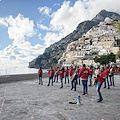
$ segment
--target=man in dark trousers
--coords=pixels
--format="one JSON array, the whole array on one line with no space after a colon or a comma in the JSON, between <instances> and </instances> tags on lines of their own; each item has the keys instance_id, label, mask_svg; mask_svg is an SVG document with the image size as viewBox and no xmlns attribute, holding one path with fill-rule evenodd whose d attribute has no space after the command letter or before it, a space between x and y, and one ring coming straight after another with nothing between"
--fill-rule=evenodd
<instances>
[{"instance_id":1,"label":"man in dark trousers","mask_svg":"<svg viewBox=\"0 0 120 120\"><path fill-rule=\"evenodd\" d=\"M43 72L41 67L40 66L38 71L39 79L39 84L42 85L43 85L42 76L42 74Z\"/></svg>"},{"instance_id":2,"label":"man in dark trousers","mask_svg":"<svg viewBox=\"0 0 120 120\"><path fill-rule=\"evenodd\" d=\"M74 91L76 91L76 87L77 79L77 73L76 66L73 67L71 66L69 73L71 84L71 91L74 87Z\"/></svg>"},{"instance_id":3,"label":"man in dark trousers","mask_svg":"<svg viewBox=\"0 0 120 120\"><path fill-rule=\"evenodd\" d=\"M105 80L104 83L104 88L106 88L106 83L107 81L108 89L110 89L110 86L108 78L110 70L109 65L106 65L105 69L106 75L107 75Z\"/></svg>"},{"instance_id":4,"label":"man in dark trousers","mask_svg":"<svg viewBox=\"0 0 120 120\"><path fill-rule=\"evenodd\" d=\"M89 86L92 86L92 79L93 71L93 67L94 66L90 65L89 74L90 72L89 78L89 82L90 82Z\"/></svg>"},{"instance_id":5,"label":"man in dark trousers","mask_svg":"<svg viewBox=\"0 0 120 120\"><path fill-rule=\"evenodd\" d=\"M52 80L51 86L52 85L53 87L53 81L54 73L54 69L51 67L53 66L51 66L48 72L49 77L49 81L47 86L51 85L50 84L50 80Z\"/></svg>"},{"instance_id":6,"label":"man in dark trousers","mask_svg":"<svg viewBox=\"0 0 120 120\"><path fill-rule=\"evenodd\" d=\"M85 67L87 66L84 64L83 65L83 66L80 71L79 74L79 75L81 78L82 83L83 87L83 95L87 95L88 93L87 87L88 77L90 74L89 73L89 69Z\"/></svg>"},{"instance_id":7,"label":"man in dark trousers","mask_svg":"<svg viewBox=\"0 0 120 120\"><path fill-rule=\"evenodd\" d=\"M67 68L65 70L65 85L66 83L66 79L68 79L68 85L69 83L69 69L67 65Z\"/></svg>"},{"instance_id":8,"label":"man in dark trousers","mask_svg":"<svg viewBox=\"0 0 120 120\"><path fill-rule=\"evenodd\" d=\"M101 102L103 99L103 98L100 91L102 85L105 80L107 75L106 72L106 70L105 72L103 67L99 69L101 70L100 71L97 76L95 86L96 90L98 94L99 98L97 102Z\"/></svg>"}]
</instances>

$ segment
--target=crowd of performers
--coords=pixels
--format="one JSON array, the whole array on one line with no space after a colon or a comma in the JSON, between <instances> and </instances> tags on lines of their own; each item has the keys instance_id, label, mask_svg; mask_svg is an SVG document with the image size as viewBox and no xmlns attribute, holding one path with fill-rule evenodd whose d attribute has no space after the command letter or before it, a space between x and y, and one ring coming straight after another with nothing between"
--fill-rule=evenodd
<instances>
[{"instance_id":1,"label":"crowd of performers","mask_svg":"<svg viewBox=\"0 0 120 120\"><path fill-rule=\"evenodd\" d=\"M63 78L64 80L64 84L68 84L71 83L71 90L72 90L76 91L76 87L77 83L79 86L82 82L83 90L83 96L88 94L88 86L87 84L89 80L89 86L93 86L95 85L96 90L99 97L98 101L96 102L100 102L104 99L103 98L100 91L102 85L104 82L104 88L106 88L110 89L110 86L114 86L115 87L114 79L114 75L116 71L112 65L100 66L99 65L95 67L95 70L93 70L93 66L88 67L87 68L85 64L83 64L82 68L78 68L80 67L75 65L69 67L71 68L66 67L66 69L63 67L57 67L53 69L51 65L50 69L48 71L49 78L48 85L46 86L50 86L50 82L53 87L53 83L56 82L57 84L59 77L60 79L60 84L61 82L60 89L64 88L63 87ZM38 72L39 78L39 84L42 85L43 85L42 76L42 69L41 66ZM118 69L119 74L120 76L120 66Z\"/></svg>"}]
</instances>

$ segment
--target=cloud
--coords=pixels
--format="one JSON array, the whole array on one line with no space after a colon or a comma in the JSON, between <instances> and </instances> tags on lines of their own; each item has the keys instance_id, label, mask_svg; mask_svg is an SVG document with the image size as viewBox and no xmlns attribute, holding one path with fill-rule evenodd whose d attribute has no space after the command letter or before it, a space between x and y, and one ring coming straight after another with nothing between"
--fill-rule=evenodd
<instances>
[{"instance_id":1,"label":"cloud","mask_svg":"<svg viewBox=\"0 0 120 120\"><path fill-rule=\"evenodd\" d=\"M93 17L89 11L90 10L86 10L85 7L86 6L84 2L80 1L76 1L74 5L72 6L70 5L70 1L67 1L63 2L63 4L60 9L59 9L55 12L54 12L52 16L52 20L50 21L50 25L54 28L52 29L59 30L66 33L65 35L70 33L74 30L76 29L77 25L81 22L92 18Z\"/></svg>"},{"instance_id":2,"label":"cloud","mask_svg":"<svg viewBox=\"0 0 120 120\"><path fill-rule=\"evenodd\" d=\"M49 31L51 29L49 27L45 26L42 24L37 24L37 27L43 30L45 30Z\"/></svg>"},{"instance_id":3,"label":"cloud","mask_svg":"<svg viewBox=\"0 0 120 120\"><path fill-rule=\"evenodd\" d=\"M7 27L8 27L8 32L9 38L13 40L13 42L12 44L7 46L4 50L0 50L0 58L1 58L0 62L0 66L6 65L5 62L6 61L10 64L8 65L13 65L13 67L16 63L17 65L23 63L21 64L26 64L33 59L44 52L45 48L45 46L38 44L34 46L32 46L28 39L33 36L36 35L36 29L34 27L34 22L28 18L25 18L23 15L19 14L18 15L18 16L14 18L11 16L4 18L0 18L1 24Z\"/></svg>"},{"instance_id":4,"label":"cloud","mask_svg":"<svg viewBox=\"0 0 120 120\"><path fill-rule=\"evenodd\" d=\"M2 25L6 27L8 27L8 25L5 20L4 18L0 18L0 25Z\"/></svg>"},{"instance_id":5,"label":"cloud","mask_svg":"<svg viewBox=\"0 0 120 120\"><path fill-rule=\"evenodd\" d=\"M9 56L10 61L11 60L15 60L16 58L16 56Z\"/></svg>"},{"instance_id":6,"label":"cloud","mask_svg":"<svg viewBox=\"0 0 120 120\"><path fill-rule=\"evenodd\" d=\"M62 5L60 9L59 9L51 15L52 18L50 22L49 27L46 27L47 30L51 29L51 34L50 32L46 33L46 36L44 37L45 43L48 47L51 43L52 44L58 41L70 33L74 30L75 30L78 24L83 21L89 19L90 16L86 16L88 15L87 10L83 9L85 8L85 6L82 1L78 1L72 6L70 5L70 1L64 1ZM82 16L83 13L87 15ZM41 27L42 29L44 25L42 25ZM54 32L55 31L57 32Z\"/></svg>"},{"instance_id":7,"label":"cloud","mask_svg":"<svg viewBox=\"0 0 120 120\"><path fill-rule=\"evenodd\" d=\"M120 8L119 7L120 1L116 0L112 1L114 0L104 0L106 1L102 0L100 1L98 0L90 0L86 3L88 4L88 9L92 12L93 9L93 12L97 14L96 12L101 11L99 10L105 9L109 11L120 13ZM100 3L105 3L103 4ZM97 11L94 11L95 10Z\"/></svg>"},{"instance_id":8,"label":"cloud","mask_svg":"<svg viewBox=\"0 0 120 120\"><path fill-rule=\"evenodd\" d=\"M39 55L44 52L45 48L44 46L38 44L34 46L30 46L29 51L23 49L19 49L16 47L12 45L8 45L5 49L0 51L0 59L1 57L0 62L0 67L5 66L3 67L8 66L8 67L13 66L18 66L25 65L27 64L28 66L28 62L32 60Z\"/></svg>"},{"instance_id":9,"label":"cloud","mask_svg":"<svg viewBox=\"0 0 120 120\"><path fill-rule=\"evenodd\" d=\"M41 36L43 35L40 33L39 32L38 37L41 41L42 40Z\"/></svg>"},{"instance_id":10,"label":"cloud","mask_svg":"<svg viewBox=\"0 0 120 120\"><path fill-rule=\"evenodd\" d=\"M63 36L64 35L60 33L60 34L53 33L51 32L47 32L47 33L44 38L46 47L48 47L52 44L60 40Z\"/></svg>"},{"instance_id":11,"label":"cloud","mask_svg":"<svg viewBox=\"0 0 120 120\"><path fill-rule=\"evenodd\" d=\"M38 8L39 12L43 14L44 15L50 16L50 14L52 10L53 9L46 7L48 6L43 6L45 7L40 7Z\"/></svg>"},{"instance_id":12,"label":"cloud","mask_svg":"<svg viewBox=\"0 0 120 120\"><path fill-rule=\"evenodd\" d=\"M11 45L9 45L4 49L3 54L6 55L19 55L20 54L18 50L19 49L17 49L13 46Z\"/></svg>"},{"instance_id":13,"label":"cloud","mask_svg":"<svg viewBox=\"0 0 120 120\"><path fill-rule=\"evenodd\" d=\"M19 48L23 48L23 45L30 45L30 43L26 42L25 39L27 37L31 37L36 34L36 32L34 28L34 24L32 20L29 20L29 18L24 18L24 16L20 14L17 14L19 15L15 18L14 18L11 16L10 15L7 19L6 17L5 19L9 26L8 25L8 30L9 38L12 39L13 39L13 44Z\"/></svg>"},{"instance_id":14,"label":"cloud","mask_svg":"<svg viewBox=\"0 0 120 120\"><path fill-rule=\"evenodd\" d=\"M52 6L55 7L56 6L60 6L60 3L56 3Z\"/></svg>"}]
</instances>

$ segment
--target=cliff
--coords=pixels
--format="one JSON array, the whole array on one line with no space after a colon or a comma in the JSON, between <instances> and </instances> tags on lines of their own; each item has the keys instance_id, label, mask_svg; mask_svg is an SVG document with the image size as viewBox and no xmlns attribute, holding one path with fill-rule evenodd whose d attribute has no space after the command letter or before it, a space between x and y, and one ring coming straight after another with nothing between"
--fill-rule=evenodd
<instances>
[{"instance_id":1,"label":"cliff","mask_svg":"<svg viewBox=\"0 0 120 120\"><path fill-rule=\"evenodd\" d=\"M32 67L35 68L39 68L37 67L42 66L42 68L47 68L51 65L55 65L59 62L58 61L61 57L63 53L66 49L68 44L72 42L76 41L80 38L81 38L83 34L90 30L93 26L97 25L99 22L104 21L105 18L108 17L112 19L113 20L118 20L120 17L120 15L116 13L112 12L109 12L105 10L103 10L99 12L91 21L89 20L90 21L85 21L79 24L77 28L71 33L64 38L57 42L51 45L49 46L51 47L46 48L45 52L41 55L40 55L36 58L30 62L29 63L29 67L32 68Z\"/></svg>"}]
</instances>

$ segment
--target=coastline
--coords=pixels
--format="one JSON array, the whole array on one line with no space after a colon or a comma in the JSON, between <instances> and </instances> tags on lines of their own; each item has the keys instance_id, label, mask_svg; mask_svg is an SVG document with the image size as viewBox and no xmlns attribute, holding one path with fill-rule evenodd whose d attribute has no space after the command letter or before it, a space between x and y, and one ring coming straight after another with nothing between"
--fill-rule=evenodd
<instances>
[{"instance_id":1,"label":"coastline","mask_svg":"<svg viewBox=\"0 0 120 120\"><path fill-rule=\"evenodd\" d=\"M38 74L36 73L32 73L34 74L19 74L13 75L9 75L5 76L7 75L1 76L0 77L0 84L8 83L21 81L32 80L38 79ZM43 78L49 77L48 76L48 74L47 73L43 73Z\"/></svg>"}]
</instances>

